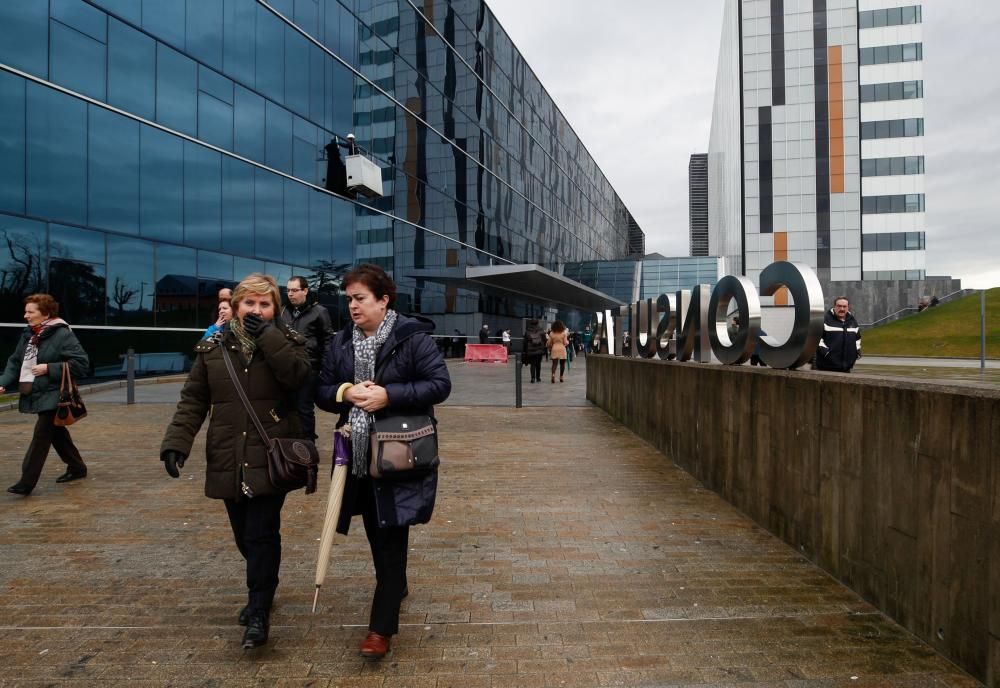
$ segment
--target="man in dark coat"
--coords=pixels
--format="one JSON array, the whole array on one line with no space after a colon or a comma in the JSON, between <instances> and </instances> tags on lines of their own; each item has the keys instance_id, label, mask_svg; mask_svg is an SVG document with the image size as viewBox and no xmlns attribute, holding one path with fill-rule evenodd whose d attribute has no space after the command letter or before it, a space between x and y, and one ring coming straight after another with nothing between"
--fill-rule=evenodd
<instances>
[{"instance_id":1,"label":"man in dark coat","mask_svg":"<svg viewBox=\"0 0 1000 688\"><path fill-rule=\"evenodd\" d=\"M861 355L861 335L859 326L853 314L849 310L849 300L842 296L835 299L833 307L824 315L824 334L818 345L815 361L817 369L829 371L849 373Z\"/></svg>"},{"instance_id":2,"label":"man in dark coat","mask_svg":"<svg viewBox=\"0 0 1000 688\"><path fill-rule=\"evenodd\" d=\"M311 361L314 375L301 386L298 396L298 410L304 438L316 440L314 403L316 383L323 356L327 345L334 335L334 331L329 313L323 305L309 302L309 287L306 278L301 276L292 276L287 283L288 306L282 310L281 319L289 327L305 337L307 352Z\"/></svg>"}]
</instances>

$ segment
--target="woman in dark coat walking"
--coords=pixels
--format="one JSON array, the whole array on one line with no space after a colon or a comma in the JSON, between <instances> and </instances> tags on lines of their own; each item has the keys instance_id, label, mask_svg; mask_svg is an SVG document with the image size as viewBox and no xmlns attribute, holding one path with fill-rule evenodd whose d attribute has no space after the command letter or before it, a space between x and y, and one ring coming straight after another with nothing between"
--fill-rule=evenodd
<instances>
[{"instance_id":1,"label":"woman in dark coat walking","mask_svg":"<svg viewBox=\"0 0 1000 688\"><path fill-rule=\"evenodd\" d=\"M376 574L376 585L370 614L369 631L359 650L365 658L383 658L389 649L391 636L397 634L401 601L408 594L406 571L409 526L429 522L436 497L437 472L413 479L388 481L372 479L368 473L369 445L368 424L370 416L427 414L433 416L433 406L446 400L452 385L443 357L430 336L435 326L427 319L400 315L391 308L396 296L396 285L379 266L363 264L346 274L341 287L348 300L353 326L344 328L328 346L321 371L317 399L318 407L340 415L338 427L351 423L352 464L347 478L337 531L346 535L352 515L361 515L371 550Z\"/></svg>"},{"instance_id":2,"label":"woman in dark coat walking","mask_svg":"<svg viewBox=\"0 0 1000 688\"><path fill-rule=\"evenodd\" d=\"M59 484L87 477L87 468L66 427L54 425L54 421L63 369L67 364L72 375L79 378L87 374L90 361L75 335L64 320L58 317L59 305L51 295L39 293L26 297L24 318L28 325L0 378L0 395L17 382L20 394L19 412L38 414L33 436L23 461L20 481L7 488L7 492L27 496L32 492L38 481L50 448L54 447L61 460L67 465L67 471L56 479Z\"/></svg>"},{"instance_id":3,"label":"woman in dark coat walking","mask_svg":"<svg viewBox=\"0 0 1000 688\"><path fill-rule=\"evenodd\" d=\"M280 305L280 293L273 277L254 273L243 280L233 293L234 315L219 332L196 344L197 357L181 393L177 409L161 445L160 457L168 474L177 479L205 417L211 413L206 442L206 497L224 500L237 547L246 561L248 603L239 613L239 624L246 626L242 646L249 649L266 643L269 631L269 615L278 582L281 554L280 515L286 493L272 485L268 477L266 449L227 370L221 349L226 346L240 382L269 437L299 437L301 432L296 403L298 389L312 374L304 337L288 329L275 315Z\"/></svg>"}]
</instances>

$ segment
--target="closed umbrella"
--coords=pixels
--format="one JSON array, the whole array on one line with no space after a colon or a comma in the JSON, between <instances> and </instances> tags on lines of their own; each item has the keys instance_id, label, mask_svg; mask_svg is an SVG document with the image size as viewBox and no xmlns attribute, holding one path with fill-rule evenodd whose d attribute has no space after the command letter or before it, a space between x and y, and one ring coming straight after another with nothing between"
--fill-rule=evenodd
<instances>
[{"instance_id":1,"label":"closed umbrella","mask_svg":"<svg viewBox=\"0 0 1000 688\"><path fill-rule=\"evenodd\" d=\"M319 552L315 576L315 591L312 612L316 611L319 593L327 572L333 540L341 508L343 494L351 453L351 447L349 435L349 426L344 426L334 432L334 464L333 477L329 494L326 513L321 534Z\"/></svg>"}]
</instances>

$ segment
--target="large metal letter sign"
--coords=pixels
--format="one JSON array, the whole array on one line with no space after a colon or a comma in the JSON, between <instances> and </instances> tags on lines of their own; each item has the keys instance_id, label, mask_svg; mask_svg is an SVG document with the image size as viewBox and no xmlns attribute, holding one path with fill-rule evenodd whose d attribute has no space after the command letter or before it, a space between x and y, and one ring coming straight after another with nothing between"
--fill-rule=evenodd
<instances>
[{"instance_id":1,"label":"large metal letter sign","mask_svg":"<svg viewBox=\"0 0 1000 688\"><path fill-rule=\"evenodd\" d=\"M813 270L807 264L779 261L768 266L760 274L760 293L764 296L772 296L783 286L789 288L794 304L794 324L790 335L784 343L778 343L774 337L761 337L761 359L772 368L796 368L807 362L813 355L823 332L824 305L821 285Z\"/></svg>"},{"instance_id":2,"label":"large metal letter sign","mask_svg":"<svg viewBox=\"0 0 1000 688\"><path fill-rule=\"evenodd\" d=\"M755 347L760 328L761 308L759 297L752 282L747 277L725 276L717 284L712 293L709 309L709 319L706 325L709 335L712 350L718 360L724 364L740 364L749 359ZM739 321L735 335L730 339L727 318L729 305L732 300L736 301Z\"/></svg>"},{"instance_id":3,"label":"large metal letter sign","mask_svg":"<svg viewBox=\"0 0 1000 688\"><path fill-rule=\"evenodd\" d=\"M656 331L656 348L658 357L662 360L668 360L672 354L671 349L671 341L673 337L676 325L675 315L676 311L671 302L671 298L666 294L661 294L657 300L657 311L663 314L660 319Z\"/></svg>"},{"instance_id":4,"label":"large metal letter sign","mask_svg":"<svg viewBox=\"0 0 1000 688\"><path fill-rule=\"evenodd\" d=\"M683 319L677 326L677 360L684 361L691 359L693 354L694 360L701 362L711 362L711 348L708 333L709 314L708 310L711 293L708 285L700 284L695 286L693 291L682 290L677 292L678 312L678 318L683 313ZM681 305L686 298L690 298L690 303L686 310L681 310Z\"/></svg>"},{"instance_id":5,"label":"large metal letter sign","mask_svg":"<svg viewBox=\"0 0 1000 688\"><path fill-rule=\"evenodd\" d=\"M657 356L657 307L653 299L646 299L635 303L631 320L633 324L631 339L633 343L632 347L638 357L653 358Z\"/></svg>"}]
</instances>

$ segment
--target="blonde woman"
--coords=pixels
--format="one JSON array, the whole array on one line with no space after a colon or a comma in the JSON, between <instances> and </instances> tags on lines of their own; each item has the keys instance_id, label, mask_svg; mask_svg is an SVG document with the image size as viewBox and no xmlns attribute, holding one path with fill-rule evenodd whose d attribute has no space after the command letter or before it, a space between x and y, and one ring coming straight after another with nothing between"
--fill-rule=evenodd
<instances>
[{"instance_id":1,"label":"blonde woman","mask_svg":"<svg viewBox=\"0 0 1000 688\"><path fill-rule=\"evenodd\" d=\"M312 375L304 337L288 329L276 315L282 301L275 279L255 272L239 283L233 294L234 315L223 330L196 344L197 357L181 393L181 398L161 445L160 457L169 476L177 479L199 430L211 409L206 445L206 497L224 500L237 548L245 559L248 602L239 615L239 624L246 626L242 643L246 650L268 642L269 616L278 581L281 553L280 516L286 493L273 485L268 478L266 448L246 410L225 365L221 348L229 350L242 386L270 438L302 436L296 401L298 388Z\"/></svg>"}]
</instances>

